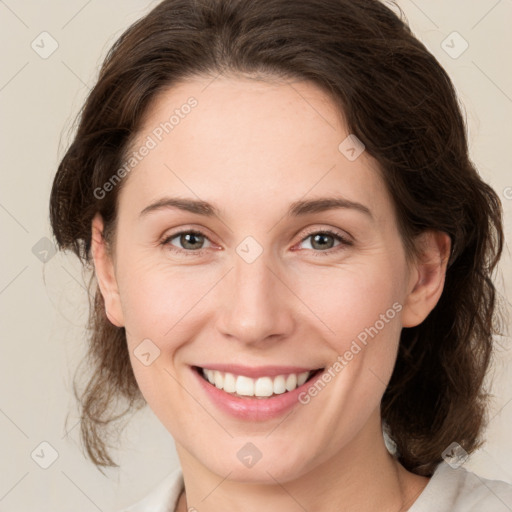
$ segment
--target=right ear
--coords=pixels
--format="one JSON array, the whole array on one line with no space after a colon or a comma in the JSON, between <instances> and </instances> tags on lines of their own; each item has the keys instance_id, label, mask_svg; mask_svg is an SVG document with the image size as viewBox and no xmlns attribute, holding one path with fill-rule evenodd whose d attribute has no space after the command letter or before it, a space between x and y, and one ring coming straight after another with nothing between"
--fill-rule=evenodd
<instances>
[{"instance_id":1,"label":"right ear","mask_svg":"<svg viewBox=\"0 0 512 512\"><path fill-rule=\"evenodd\" d=\"M120 296L112 259L107 249L106 242L103 235L104 229L104 224L101 216L98 212L93 219L92 224L92 232L91 249L97 281L104 300L106 315L110 322L118 327L124 327L124 319L121 306Z\"/></svg>"}]
</instances>

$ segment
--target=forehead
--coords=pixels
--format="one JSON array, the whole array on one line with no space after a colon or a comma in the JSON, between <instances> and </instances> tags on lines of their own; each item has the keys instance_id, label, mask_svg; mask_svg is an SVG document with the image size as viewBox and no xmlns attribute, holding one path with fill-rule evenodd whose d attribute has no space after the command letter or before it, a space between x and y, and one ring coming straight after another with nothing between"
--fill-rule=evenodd
<instances>
[{"instance_id":1,"label":"forehead","mask_svg":"<svg viewBox=\"0 0 512 512\"><path fill-rule=\"evenodd\" d=\"M190 79L170 87L157 96L146 113L142 126L129 152L140 152L144 145L150 147L134 166L122 195L130 196L129 203L144 207L142 203L153 201L165 193L200 198L217 204L221 201L236 207L239 213L261 208L262 200L267 208L282 202L289 203L309 195L341 194L355 201L376 203L390 201L385 196L377 162L365 152L353 161L346 157L344 142L349 135L340 112L327 94L310 82L259 81L254 79L217 77Z\"/></svg>"}]
</instances>

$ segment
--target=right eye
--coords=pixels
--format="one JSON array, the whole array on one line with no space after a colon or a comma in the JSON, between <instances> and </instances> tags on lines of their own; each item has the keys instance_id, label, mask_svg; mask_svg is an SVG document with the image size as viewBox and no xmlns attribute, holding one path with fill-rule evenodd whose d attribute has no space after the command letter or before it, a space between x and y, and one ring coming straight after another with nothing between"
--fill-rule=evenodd
<instances>
[{"instance_id":1,"label":"right eye","mask_svg":"<svg viewBox=\"0 0 512 512\"><path fill-rule=\"evenodd\" d=\"M211 244L208 238L204 234L199 231L193 230L185 230L167 236L161 243L161 245L168 246L171 251L179 253L200 254L206 248L202 247L206 239ZM176 246L171 242L177 238L180 245L181 243L181 248Z\"/></svg>"}]
</instances>

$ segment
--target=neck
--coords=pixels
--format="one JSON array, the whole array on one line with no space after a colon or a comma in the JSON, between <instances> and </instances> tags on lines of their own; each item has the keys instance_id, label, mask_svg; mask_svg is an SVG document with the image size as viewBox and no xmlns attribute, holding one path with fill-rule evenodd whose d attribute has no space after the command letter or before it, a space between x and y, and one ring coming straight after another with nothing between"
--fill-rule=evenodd
<instances>
[{"instance_id":1,"label":"neck","mask_svg":"<svg viewBox=\"0 0 512 512\"><path fill-rule=\"evenodd\" d=\"M247 512L260 512L272 504L272 509L282 512L295 512L301 509L319 512L346 511L371 512L378 510L382 512L403 512L409 509L428 482L428 478L419 476L405 470L387 450L382 435L380 416L377 410L363 430L346 446L309 470L291 479L284 476L275 479L269 466L269 483L253 483L231 479L225 475L219 475L210 471L179 444L177 448L183 472L186 493L181 496L176 512L198 509L202 512L219 512L227 510L243 510Z\"/></svg>"}]
</instances>

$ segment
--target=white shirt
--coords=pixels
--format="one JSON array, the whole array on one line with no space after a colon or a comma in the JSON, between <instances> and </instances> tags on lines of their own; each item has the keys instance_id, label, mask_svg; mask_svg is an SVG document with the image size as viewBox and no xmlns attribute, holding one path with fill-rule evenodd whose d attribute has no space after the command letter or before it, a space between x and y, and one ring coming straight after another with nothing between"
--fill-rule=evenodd
<instances>
[{"instance_id":1,"label":"white shirt","mask_svg":"<svg viewBox=\"0 0 512 512\"><path fill-rule=\"evenodd\" d=\"M454 469L443 461L437 467L425 488L407 512L512 512L512 485L502 481L485 479L461 467ZM167 476L147 495L143 499L119 512L174 512L180 495L184 487L183 477L180 467Z\"/></svg>"}]
</instances>

